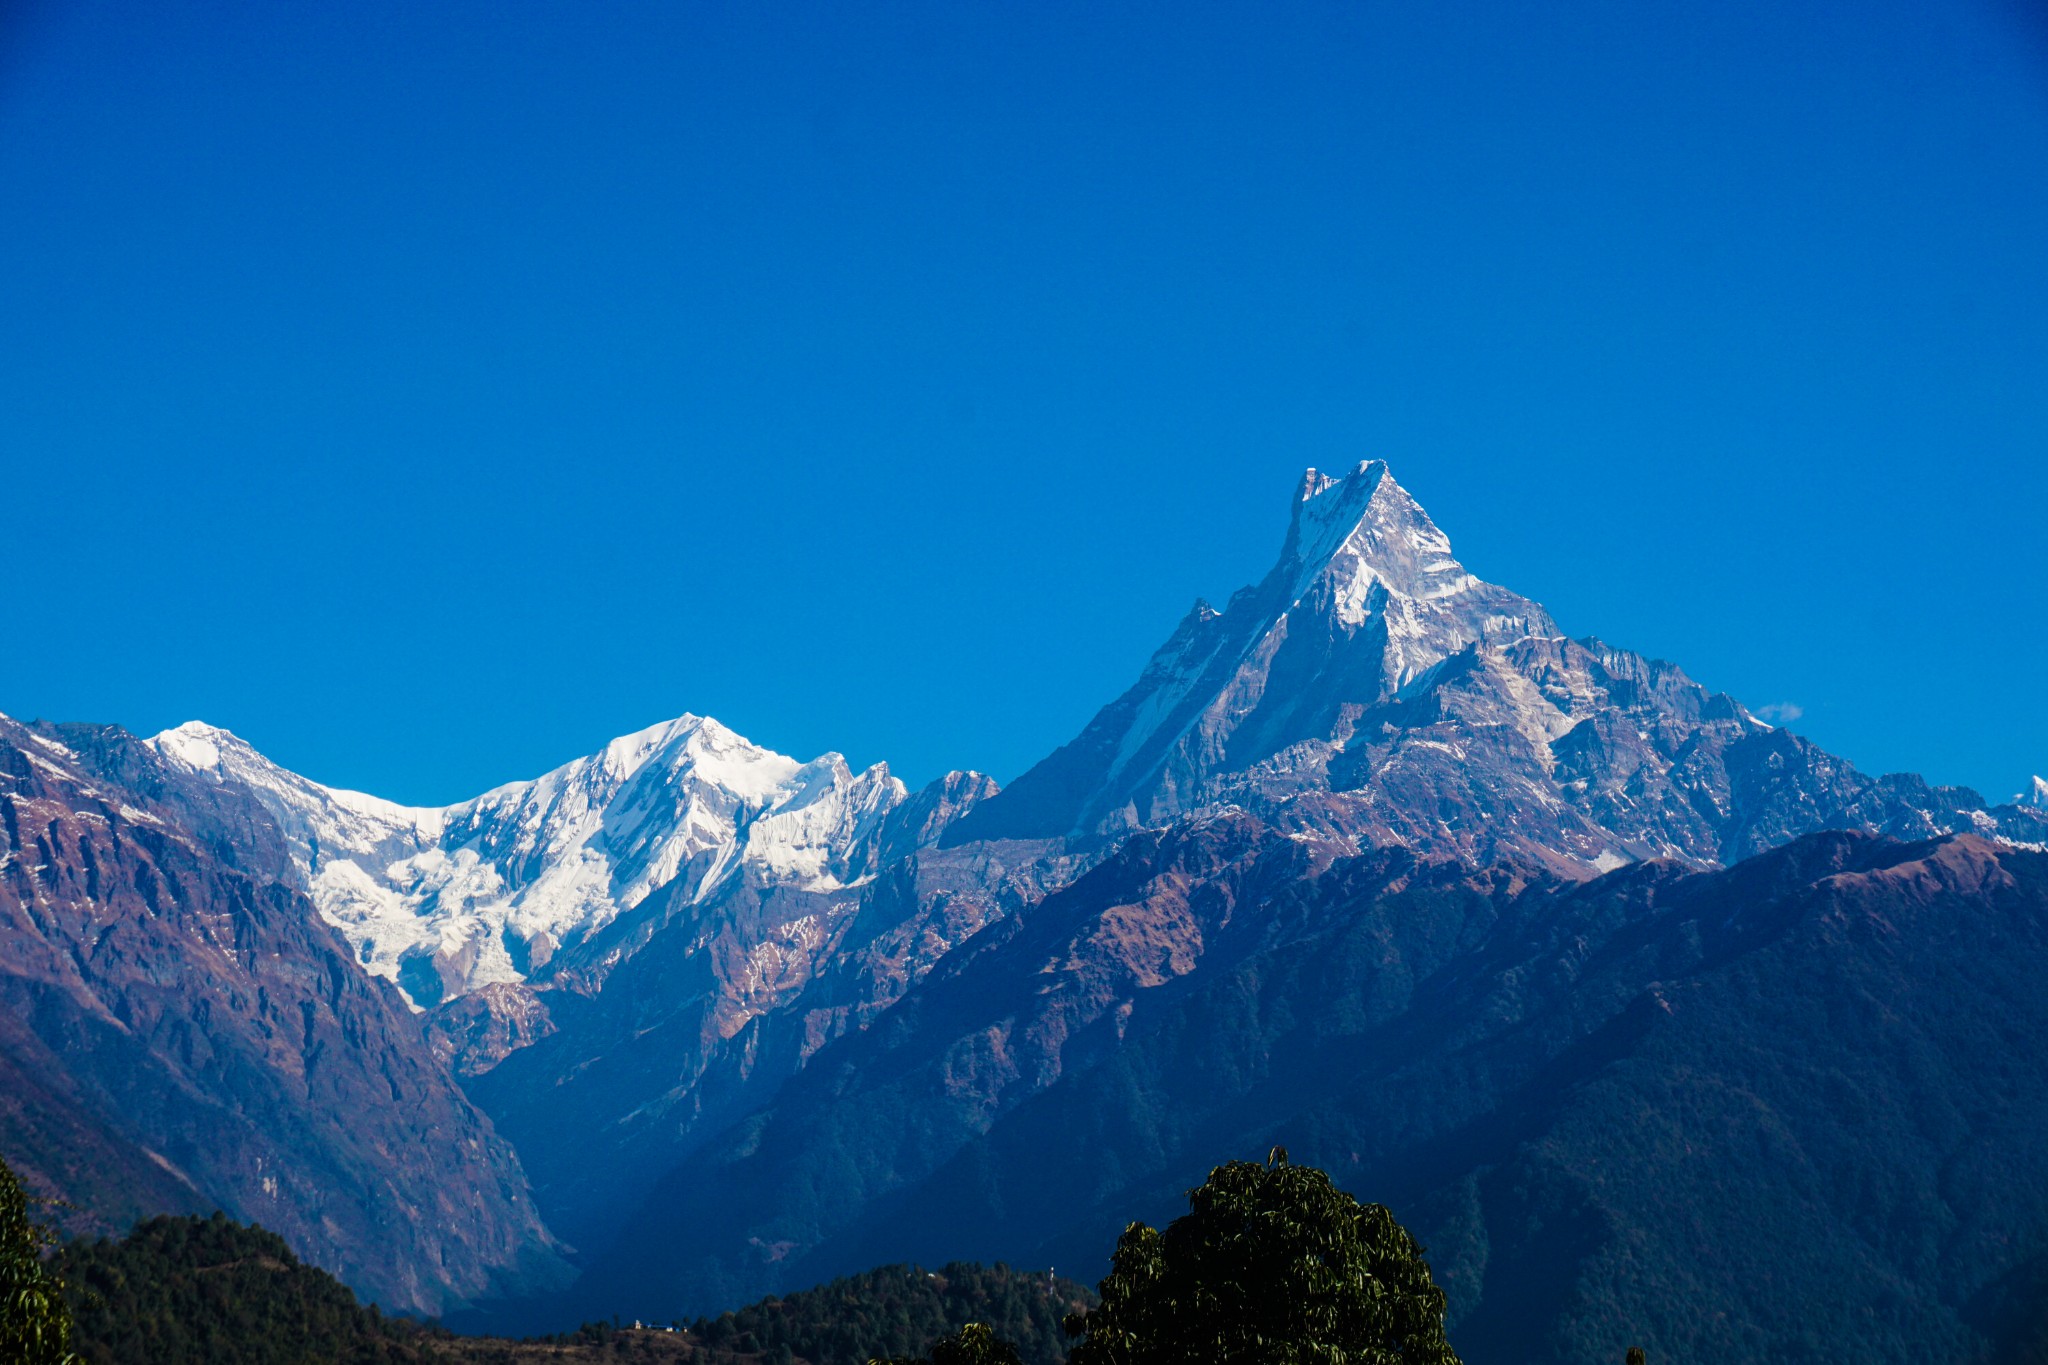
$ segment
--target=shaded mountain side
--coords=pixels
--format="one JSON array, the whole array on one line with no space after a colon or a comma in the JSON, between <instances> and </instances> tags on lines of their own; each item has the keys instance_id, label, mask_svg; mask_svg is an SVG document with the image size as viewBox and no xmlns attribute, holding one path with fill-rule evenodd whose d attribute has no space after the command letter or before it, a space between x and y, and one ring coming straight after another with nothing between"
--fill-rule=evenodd
<instances>
[{"instance_id":1,"label":"shaded mountain side","mask_svg":"<svg viewBox=\"0 0 2048 1365\"><path fill-rule=\"evenodd\" d=\"M416 1021L389 987L366 976L302 895L229 869L145 798L92 773L61 741L0 719L0 1071L15 1081L0 1104L0 1135L29 1186L71 1201L77 1230L105 1230L138 1213L220 1208L272 1224L306 1255L392 1307L431 1312L478 1295L551 1281L560 1264L531 1201L517 1158L434 1058Z\"/></svg>"},{"instance_id":2,"label":"shaded mountain side","mask_svg":"<svg viewBox=\"0 0 2048 1365\"><path fill-rule=\"evenodd\" d=\"M947 954L1040 893L1040 864L1028 855L1001 863L986 849L923 852L900 860L859 888L813 893L742 878L710 908L662 892L606 932L619 950L601 989L555 988L475 1005L468 996L436 1011L435 1024L459 1015L466 1030L487 1035L536 1026L546 1032L469 1075L466 1088L519 1150L552 1226L587 1253L603 1248L656 1180L704 1141L762 1104L834 1039L866 1027Z\"/></svg>"},{"instance_id":3,"label":"shaded mountain side","mask_svg":"<svg viewBox=\"0 0 2048 1365\"><path fill-rule=\"evenodd\" d=\"M1530 875L1501 867L1482 874L1394 849L1351 858L1334 845L1276 835L1250 816L1235 815L1137 835L1081 880L986 929L867 1029L825 1048L769 1105L674 1172L622 1236L616 1256L599 1257L583 1279L596 1295L591 1310L632 1311L681 1287L712 1302L762 1292L798 1272L794 1265L874 1210L892 1208L961 1148L1012 1109L1066 1076L1108 1063L1124 1047L1139 1006L1155 995L1174 995L1258 952L1318 931L1329 902L1371 902L1399 889L1448 908L1425 932L1433 958L1474 950ZM705 1233L688 1244L644 1253L674 1215ZM1384 1010L1402 1008L1421 973L1389 975ZM1193 1094L1161 1096L1160 1104L1197 1103ZM891 1223L920 1245L915 1227Z\"/></svg>"},{"instance_id":4,"label":"shaded mountain side","mask_svg":"<svg viewBox=\"0 0 2048 1365\"><path fill-rule=\"evenodd\" d=\"M0 1010L0 1156L19 1172L31 1189L46 1196L59 1192L73 1206L65 1215L65 1227L74 1234L114 1233L148 1214L168 1211L198 1213L213 1207L195 1185L104 1109L70 1072L65 1058L36 1033L31 1021Z\"/></svg>"},{"instance_id":5,"label":"shaded mountain side","mask_svg":"<svg viewBox=\"0 0 2048 1365\"><path fill-rule=\"evenodd\" d=\"M245 790L199 779L166 762L155 747L116 724L36 721L29 728L62 746L82 773L114 789L137 796L150 811L173 820L180 832L219 862L261 883L279 882L303 889L301 868L293 856L291 841L277 817Z\"/></svg>"},{"instance_id":6,"label":"shaded mountain side","mask_svg":"<svg viewBox=\"0 0 2048 1365\"><path fill-rule=\"evenodd\" d=\"M822 1055L776 1106L676 1173L602 1274L641 1265L631 1293L674 1300L743 1282L814 1278L886 1244L924 1259L953 1255L1040 1260L1092 1277L1124 1220L1164 1218L1221 1153L1256 1154L1278 1141L1415 1227L1453 1303L1452 1339L1470 1362L1602 1360L1639 1340L1656 1359L1985 1360L2012 1358L2042 1325L2029 1299L2048 1248L2047 1052L2048 856L1962 837L1914 845L1828 833L1714 874L1646 864L1582 885L1471 881L1343 859L1237 910L1274 926L1249 952L1213 947L1202 971L1129 983L1098 1015L1122 1032L1116 1047L1035 1046L1031 1031L1073 972L1115 974L1102 931L1163 942L1185 902L1240 897L1248 883L1159 900L1089 878L1039 908L1067 920L1040 944L1099 945L1033 981L1002 960L1032 929L927 982L866 1034ZM730 1240L664 1250L647 1236L656 1225L720 1227L734 1217L722 1189L783 1190ZM847 1202L837 1184L876 1170L893 1183ZM1046 1079L989 1083L993 1037L1011 1040L1003 1075Z\"/></svg>"}]
</instances>

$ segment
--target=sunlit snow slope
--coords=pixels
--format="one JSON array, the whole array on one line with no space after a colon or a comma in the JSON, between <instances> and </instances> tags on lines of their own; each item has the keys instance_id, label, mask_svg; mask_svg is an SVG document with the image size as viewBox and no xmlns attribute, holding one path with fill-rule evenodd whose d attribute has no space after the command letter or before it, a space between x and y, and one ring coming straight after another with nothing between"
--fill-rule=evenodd
<instances>
[{"instance_id":1,"label":"sunlit snow slope","mask_svg":"<svg viewBox=\"0 0 2048 1365\"><path fill-rule=\"evenodd\" d=\"M908 795L882 764L855 774L836 753L804 763L750 743L714 720L688 715L614 740L598 753L446 809L413 808L318 784L281 768L228 731L191 721L148 741L170 764L246 792L279 823L297 871L323 916L341 930L368 971L396 982L416 1005L428 1005L491 983L523 980L561 949L587 937L671 882L684 901L703 901L745 868L764 884L828 891L868 876L881 819Z\"/></svg>"}]
</instances>

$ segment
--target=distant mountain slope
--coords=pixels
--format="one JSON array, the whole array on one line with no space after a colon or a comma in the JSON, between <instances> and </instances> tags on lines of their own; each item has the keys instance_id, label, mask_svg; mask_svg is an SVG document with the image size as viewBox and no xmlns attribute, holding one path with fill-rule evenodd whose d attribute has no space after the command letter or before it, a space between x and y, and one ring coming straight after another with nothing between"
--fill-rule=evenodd
<instances>
[{"instance_id":1,"label":"distant mountain slope","mask_svg":"<svg viewBox=\"0 0 2048 1365\"><path fill-rule=\"evenodd\" d=\"M705 1139L754 1110L833 1039L865 1027L953 950L1063 878L1059 860L1043 849L918 850L859 885L813 892L740 877L714 901L700 905L674 894L658 894L592 944L612 959L599 987L570 976L549 976L529 999L545 1014L547 1031L470 1076L466 1087L520 1149L552 1226L588 1252L604 1245L661 1174ZM519 1027L512 998L486 999L479 993L440 1007L429 1019L434 1028L462 1026L482 1036Z\"/></svg>"},{"instance_id":2,"label":"distant mountain slope","mask_svg":"<svg viewBox=\"0 0 2048 1365\"><path fill-rule=\"evenodd\" d=\"M545 1284L559 1272L558 1258L533 1206L517 1158L449 1078L395 991L357 970L346 946L300 895L229 868L145 794L115 784L97 768L147 762L135 741L104 729L38 732L0 718L0 1074L8 1079L0 1109L0 1147L31 1184L72 1200L81 1226L108 1231L147 1211L223 1209L272 1224L306 1254L394 1308L435 1311L473 1296Z\"/></svg>"},{"instance_id":3,"label":"distant mountain slope","mask_svg":"<svg viewBox=\"0 0 2048 1365\"><path fill-rule=\"evenodd\" d=\"M1416 1226L1453 1303L1452 1342L1473 1362L1605 1360L1638 1340L1658 1359L1987 1360L2038 1330L2048 1235L2047 1093L2048 857L1964 836L1911 845L1846 834L1815 835L1720 873L1652 863L1579 885L1500 867L1486 874L1385 853L1335 858L1234 817L1125 852L936 973L868 1031L831 1047L761 1115L675 1172L613 1255L584 1277L586 1303L690 1300L825 1274L887 1245L921 1258L1006 1254L1090 1272L1128 1217L1162 1217L1213 1162L1282 1143ZM656 1225L705 1228L701 1239L664 1241Z\"/></svg>"},{"instance_id":4,"label":"distant mountain slope","mask_svg":"<svg viewBox=\"0 0 2048 1365\"><path fill-rule=\"evenodd\" d=\"M592 755L447 808L412 808L322 785L277 766L231 733L195 720L148 740L171 777L158 781L189 827L239 856L246 870L303 888L366 966L427 1008L486 986L568 984L587 993L646 939L634 923L698 906L715 923L718 902L746 883L762 894L855 892L894 861L933 844L1063 843L1078 869L1124 832L1234 805L1295 829L1485 861L1502 853L1551 862L1572 876L1659 856L1708 865L1736 860L1819 828L1855 828L1913 838L1959 831L2048 840L2048 808L2036 794L1993 808L1975 793L1906 776L1870 777L1690 680L1679 668L1590 640L1566 640L1542 606L1466 572L1442 532L1381 461L1366 461L1342 477L1307 471L1274 569L1218 612L1200 603L1126 691L1078 736L1001 792L977 774L952 773L915 797L880 764L855 774L837 753L800 763L692 714L617 738Z\"/></svg>"}]
</instances>

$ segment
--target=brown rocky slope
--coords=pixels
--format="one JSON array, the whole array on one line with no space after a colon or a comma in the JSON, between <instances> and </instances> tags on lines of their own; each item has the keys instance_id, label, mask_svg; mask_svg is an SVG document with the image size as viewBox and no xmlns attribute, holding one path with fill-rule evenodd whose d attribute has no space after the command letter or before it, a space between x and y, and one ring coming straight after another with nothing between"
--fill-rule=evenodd
<instances>
[{"instance_id":1,"label":"brown rocky slope","mask_svg":"<svg viewBox=\"0 0 2048 1365\"><path fill-rule=\"evenodd\" d=\"M114 1231L145 1212L216 1209L278 1229L300 1252L390 1308L435 1313L480 1295L548 1284L561 1272L557 1251L533 1206L518 1159L453 1082L396 992L355 968L343 943L300 894L228 868L144 797L93 772L63 739L0 718L0 1077L0 1149L33 1187L71 1202L77 1230ZM95 744L118 744L118 732L92 731Z\"/></svg>"}]
</instances>

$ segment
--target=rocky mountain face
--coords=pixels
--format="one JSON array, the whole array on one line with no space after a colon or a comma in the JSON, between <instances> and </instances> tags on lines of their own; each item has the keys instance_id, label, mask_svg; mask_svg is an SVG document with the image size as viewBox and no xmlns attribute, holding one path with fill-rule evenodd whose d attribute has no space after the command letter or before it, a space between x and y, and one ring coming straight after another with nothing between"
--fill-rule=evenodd
<instances>
[{"instance_id":1,"label":"rocky mountain face","mask_svg":"<svg viewBox=\"0 0 2048 1365\"><path fill-rule=\"evenodd\" d=\"M348 946L299 893L228 866L159 800L108 775L153 768L146 746L106 727L29 728L0 718L0 1076L0 1145L31 1183L73 1203L82 1230L117 1230L147 1211L223 1209L282 1231L309 1258L344 1275L391 1308L435 1312L473 1298L544 1288L563 1267L534 1207L518 1157L452 1081L395 991L356 968ZM252 819L243 836L252 859L266 846ZM157 797L178 775L155 769Z\"/></svg>"},{"instance_id":2,"label":"rocky mountain face","mask_svg":"<svg viewBox=\"0 0 2048 1365\"><path fill-rule=\"evenodd\" d=\"M1221 613L1199 602L1129 691L1101 711L1080 735L951 829L948 841L1014 837L1099 839L1234 805L1299 829L1347 837L1361 846L1397 843L1482 863L1507 853L1555 862L1570 876L1663 856L1706 867L1736 860L1819 828L1855 828L1919 838L1946 831L2038 836L2042 822L1964 789L1932 787L1914 776L1871 778L1690 680L1679 668L1594 641L1565 639L1541 606L1467 574L1441 531L1379 461L1368 461L1341 478L1309 471L1299 489L1281 558L1260 585L1240 591Z\"/></svg>"},{"instance_id":3,"label":"rocky mountain face","mask_svg":"<svg viewBox=\"0 0 2048 1365\"><path fill-rule=\"evenodd\" d=\"M1442 1236L1508 1248L1518 1204L1487 1205L1529 1134L1534 1093L1565 1064L1665 975L1706 970L1707 920L1665 917L1668 897L1742 886L1757 854L1805 886L1834 875L1781 849L1849 849L1874 867L1899 840L1940 840L1998 862L2048 842L2048 788L2001 806L1909 776L1870 777L1661 662L1560 632L1540 605L1467 574L1441 531L1377 461L1303 479L1276 567L1219 611L1199 603L1124 695L1010 788L958 772L911 793L881 765L856 773L836 753L803 763L692 715L617 739L593 755L447 808L414 808L324 786L279 767L229 732L194 722L141 742L109 730L27 731L19 749L123 799L270 920L297 915L303 942L284 947L383 1012L348 1035L351 1050L399 1049L433 1093L491 1116L460 1161L483 1162L507 1200L471 1261L404 1243L388 1256L419 1267L418 1302L476 1299L494 1267L551 1251L489 1131L512 1143L547 1226L580 1252L584 1281L530 1326L615 1310L670 1318L906 1254L1101 1257L1135 1200L1158 1202L1284 1119L1308 1125L1292 1142L1376 1197L1452 1209L1468 1176L1482 1211ZM87 1127L108 1154L80 1164L121 1173L107 1209L195 1207L225 1195L107 1118ZM1535 1245L1459 1263L1467 1331L1482 1335L1550 1263ZM19 1029L4 1046L39 1108L17 1130L55 1133L84 1080ZM1397 1109L1317 1109L1324 1079L1362 1087L1394 1055L1420 1057ZM1654 921L1670 942L1588 977L1585 956L1631 932ZM123 1064L167 1073L187 1064L158 1032ZM87 934L92 910L77 898L37 934ZM191 933L152 942L161 964L213 951ZM1756 1057L1730 1053L1716 1083L1747 1094ZM63 845L39 864L88 878L86 844ZM322 1228L310 1184L292 1186L300 1228ZM180 1104L209 1113L226 1081L211 1075Z\"/></svg>"}]
</instances>

